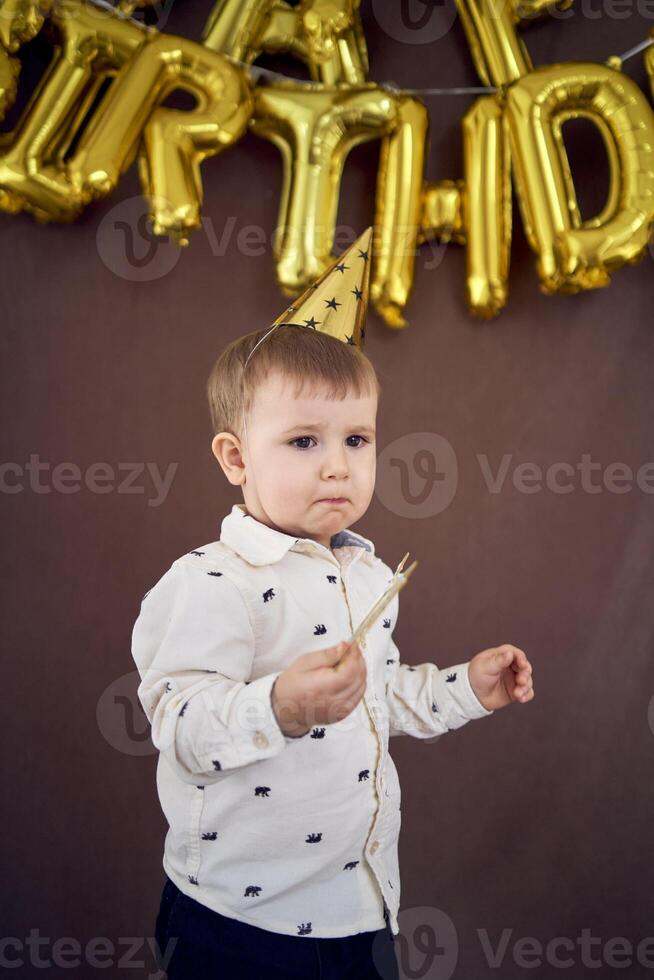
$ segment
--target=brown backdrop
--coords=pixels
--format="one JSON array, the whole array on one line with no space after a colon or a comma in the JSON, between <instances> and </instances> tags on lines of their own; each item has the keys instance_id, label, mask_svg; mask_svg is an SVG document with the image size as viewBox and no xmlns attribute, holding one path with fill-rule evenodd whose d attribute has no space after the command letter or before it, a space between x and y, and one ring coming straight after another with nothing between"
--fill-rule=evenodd
<instances>
[{"instance_id":1,"label":"brown backdrop","mask_svg":"<svg viewBox=\"0 0 654 980\"><path fill-rule=\"evenodd\" d=\"M534 665L536 700L507 709L430 744L400 737L390 742L404 788L401 858L404 965L419 970L414 925L431 923L446 951L415 976L446 977L445 962L456 962L454 977L523 978L531 973L511 952L516 940L566 938L573 944L571 976L614 976L605 943L622 936L633 945L627 977L654 976L636 945L652 934L653 713L652 494L635 483L636 470L652 459L653 284L651 259L616 274L611 288L575 297L543 297L538 290L532 253L516 220L509 306L497 321L485 324L469 316L464 303L464 250L422 250L404 332L392 332L371 310L366 344L384 385L379 418L379 451L400 438L400 454L424 431L447 439L459 463L456 493L446 510L415 520L377 497L357 527L391 565L409 549L422 567L402 597L396 636L404 662L453 664L504 641L523 647ZM270 243L281 187L281 161L273 145L251 136L204 166L205 212L217 237L234 228L222 255L207 231L198 231L171 271L151 281L136 281L146 245L137 240L131 262L117 220L141 206L134 167L111 198L88 209L74 226L40 226L28 215L2 217L3 408L6 542L3 554L5 847L3 935L27 942L31 929L49 940L39 955L51 960L56 939L107 937L117 946L108 975L121 976L126 937L152 937L163 875L161 859L165 826L155 791L155 763L144 717L137 705L129 636L142 596L177 556L217 535L221 519L238 498L211 457L204 380L219 349L234 336L267 324L286 304L274 283ZM531 25L524 35L535 63L604 59L641 41L653 25L654 8L587 3L568 19ZM411 87L478 84L460 24L430 44L404 44L384 30L371 0L362 6L373 78ZM461 175L460 119L469 97L431 98L430 180ZM353 151L346 168L338 222L358 232L371 222L379 147L373 143ZM577 474L570 493L524 492L511 481L515 465L581 462L584 454L599 465L592 493ZM602 202L606 171L597 138L584 127L571 131L572 162L586 208ZM198 39L209 5L188 0L172 9L165 29ZM170 489L158 503L147 468L123 485L134 463L175 468ZM622 493L601 483L605 468L617 461L632 467L634 482ZM261 255L246 255L235 234L249 224L266 231ZM506 453L511 460L500 492L488 490L479 456L496 472ZM62 487L52 471L61 462L78 466L82 485ZM495 948L503 934L508 944L501 970L490 968L483 937ZM11 947L6 956L24 958L20 976L40 975L33 954ZM91 465L105 462L104 493L85 484ZM81 966L48 974L90 977L97 972L82 955ZM146 962L128 975L146 977L155 967L141 947L131 958ZM647 88L642 57L627 62L626 72ZM595 938L592 969L580 945L584 928ZM389 489L399 470L380 467L380 488ZM260 62L306 77L291 60ZM562 975L546 955L538 977ZM40 489L24 467L41 462ZM168 252L149 256L165 269Z\"/></svg>"}]
</instances>

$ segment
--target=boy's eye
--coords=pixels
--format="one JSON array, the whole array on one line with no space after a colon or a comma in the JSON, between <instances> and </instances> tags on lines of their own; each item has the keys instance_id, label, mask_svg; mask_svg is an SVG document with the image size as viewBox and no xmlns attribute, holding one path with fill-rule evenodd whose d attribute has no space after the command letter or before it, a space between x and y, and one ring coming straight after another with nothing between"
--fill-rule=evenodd
<instances>
[{"instance_id":1,"label":"boy's eye","mask_svg":"<svg viewBox=\"0 0 654 980\"><path fill-rule=\"evenodd\" d=\"M304 441L311 439L313 437L307 436L302 436L295 439L291 441L291 445L295 445ZM305 449L310 448L306 445L297 445L297 449Z\"/></svg>"},{"instance_id":2,"label":"boy's eye","mask_svg":"<svg viewBox=\"0 0 654 980\"><path fill-rule=\"evenodd\" d=\"M299 446L299 443L305 443L306 440L312 440L313 436L301 436L291 440L291 445L295 445L299 450L305 450L311 447L305 444ZM346 437L349 439L359 440L354 444L350 444L350 448L359 448L361 444L369 442L369 440L362 436L358 435L353 435Z\"/></svg>"}]
</instances>

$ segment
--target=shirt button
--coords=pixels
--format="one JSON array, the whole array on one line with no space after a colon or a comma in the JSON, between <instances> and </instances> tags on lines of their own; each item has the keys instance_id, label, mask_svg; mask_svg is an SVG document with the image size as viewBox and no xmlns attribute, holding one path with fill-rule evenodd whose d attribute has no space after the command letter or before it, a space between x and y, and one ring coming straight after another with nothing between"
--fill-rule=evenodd
<instances>
[{"instance_id":1,"label":"shirt button","mask_svg":"<svg viewBox=\"0 0 654 980\"><path fill-rule=\"evenodd\" d=\"M267 737L261 732L257 732L254 737L254 741L257 746L261 748L267 747L269 743Z\"/></svg>"},{"instance_id":2,"label":"shirt button","mask_svg":"<svg viewBox=\"0 0 654 980\"><path fill-rule=\"evenodd\" d=\"M379 846L379 842L380 841L377 840L373 841L370 847L370 853L373 854L378 850Z\"/></svg>"}]
</instances>

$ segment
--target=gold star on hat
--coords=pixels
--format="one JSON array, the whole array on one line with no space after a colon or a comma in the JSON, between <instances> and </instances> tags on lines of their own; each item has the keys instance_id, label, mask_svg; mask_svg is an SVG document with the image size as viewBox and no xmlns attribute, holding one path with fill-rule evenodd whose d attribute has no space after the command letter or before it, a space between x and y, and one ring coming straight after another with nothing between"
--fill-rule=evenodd
<instances>
[{"instance_id":1,"label":"gold star on hat","mask_svg":"<svg viewBox=\"0 0 654 980\"><path fill-rule=\"evenodd\" d=\"M371 258L372 226L369 226L355 242L335 260L315 282L310 286L273 322L272 327L288 323L299 324L331 335L343 341L363 349L365 337L365 323L368 301Z\"/></svg>"}]
</instances>

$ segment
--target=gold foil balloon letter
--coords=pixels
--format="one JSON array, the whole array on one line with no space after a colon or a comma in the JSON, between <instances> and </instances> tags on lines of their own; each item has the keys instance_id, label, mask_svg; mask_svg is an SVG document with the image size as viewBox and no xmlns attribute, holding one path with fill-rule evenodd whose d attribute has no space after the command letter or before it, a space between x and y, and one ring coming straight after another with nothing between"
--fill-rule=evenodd
<instances>
[{"instance_id":1,"label":"gold foil balloon letter","mask_svg":"<svg viewBox=\"0 0 654 980\"><path fill-rule=\"evenodd\" d=\"M607 285L611 269L637 261L645 252L654 215L654 115L643 93L631 79L608 67L592 64L564 64L538 69L512 85L507 92L507 109L513 159L527 236L539 259L539 275L545 292L574 291ZM601 214L584 222L581 218L562 134L563 123L580 115L596 124L605 142L610 166L611 186L607 203Z\"/></svg>"},{"instance_id":2,"label":"gold foil balloon letter","mask_svg":"<svg viewBox=\"0 0 654 980\"><path fill-rule=\"evenodd\" d=\"M3 136L0 160L0 206L10 211L28 210L39 218L69 221L78 215L84 202L80 187L62 160L85 121L86 112L106 78L126 61L145 41L149 31L118 16L111 9L99 8L79 0L68 0L53 9L52 20L58 39L52 60L39 86L14 131Z\"/></svg>"},{"instance_id":3,"label":"gold foil balloon letter","mask_svg":"<svg viewBox=\"0 0 654 980\"><path fill-rule=\"evenodd\" d=\"M287 53L296 57L308 66L312 80L331 85L339 83L360 84L364 82L369 68L365 38L358 11L360 0L303 0L294 7L281 0L219 0L206 24L203 36L203 43L211 49L248 63L254 61L262 53Z\"/></svg>"},{"instance_id":4,"label":"gold foil balloon letter","mask_svg":"<svg viewBox=\"0 0 654 980\"><path fill-rule=\"evenodd\" d=\"M286 295L294 295L320 275L329 263L333 243L340 185L345 159L351 149L362 142L390 134L397 123L402 102L372 83L356 87L330 87L317 84L301 85L290 82L255 88L255 112L250 124L254 132L272 141L281 151L283 162L283 186L278 224L280 233L275 240L278 282ZM405 187L397 189L401 197Z\"/></svg>"},{"instance_id":5,"label":"gold foil balloon letter","mask_svg":"<svg viewBox=\"0 0 654 980\"><path fill-rule=\"evenodd\" d=\"M512 210L508 137L503 107L497 98L485 97L476 101L463 119L465 182L464 205L464 222L467 238L467 299L470 309L477 315L488 318L496 315L506 304L508 292L508 278L512 222Z\"/></svg>"},{"instance_id":6,"label":"gold foil balloon letter","mask_svg":"<svg viewBox=\"0 0 654 980\"><path fill-rule=\"evenodd\" d=\"M71 166L86 193L93 196L104 195L112 189L135 152L142 134L144 151L139 161L141 176L152 207L155 234L172 234L180 244L187 244L189 231L200 225L202 194L199 165L202 160L232 144L246 128L252 105L249 86L244 73L221 56L191 41L171 36L157 35L145 45L118 74L88 133L82 140ZM186 112L156 106L178 87L195 95L198 107Z\"/></svg>"}]
</instances>

